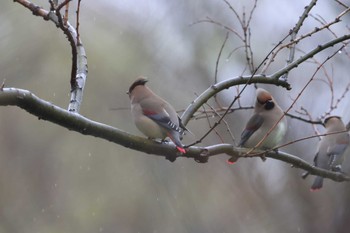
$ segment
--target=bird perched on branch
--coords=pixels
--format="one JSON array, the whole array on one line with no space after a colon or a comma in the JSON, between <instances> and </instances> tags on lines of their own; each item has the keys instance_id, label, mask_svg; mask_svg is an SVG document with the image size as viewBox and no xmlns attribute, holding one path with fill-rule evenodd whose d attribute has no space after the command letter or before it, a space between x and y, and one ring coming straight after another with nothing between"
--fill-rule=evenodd
<instances>
[{"instance_id":1,"label":"bird perched on branch","mask_svg":"<svg viewBox=\"0 0 350 233\"><path fill-rule=\"evenodd\" d=\"M167 137L169 137L176 147L179 152L186 153L183 145L180 140L182 135L186 129L182 124L174 108L167 102L157 95L145 85L149 81L144 77L139 77L130 87L128 93L131 103L131 111L134 122L137 128L146 136L151 139L159 139L163 140Z\"/></svg>"},{"instance_id":2,"label":"bird perched on branch","mask_svg":"<svg viewBox=\"0 0 350 233\"><path fill-rule=\"evenodd\" d=\"M246 125L241 135L241 139L238 146L249 148L266 149L271 149L277 146L283 139L287 131L287 120L282 109L280 108L275 100L269 92L259 87L256 91L256 100L255 104L254 113L249 120ZM233 157L228 160L228 163L232 164L239 158ZM269 134L262 142L261 140L269 133Z\"/></svg>"},{"instance_id":3,"label":"bird perched on branch","mask_svg":"<svg viewBox=\"0 0 350 233\"><path fill-rule=\"evenodd\" d=\"M341 172L341 165L344 159L345 151L348 146L350 141L348 132L346 132L346 127L339 116L331 116L324 120L324 125L326 129L326 136L323 136L318 145L317 151L314 160L314 165L321 168L334 171ZM323 184L323 177L317 176L314 181L311 187L310 191L316 191L322 188ZM309 173L307 172L301 177L306 178Z\"/></svg>"}]
</instances>

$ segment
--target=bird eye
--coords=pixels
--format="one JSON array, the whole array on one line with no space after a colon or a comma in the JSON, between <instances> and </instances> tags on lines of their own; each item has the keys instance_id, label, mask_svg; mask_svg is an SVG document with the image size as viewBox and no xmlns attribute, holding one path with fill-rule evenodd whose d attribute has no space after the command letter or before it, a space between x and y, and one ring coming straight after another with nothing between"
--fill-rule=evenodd
<instances>
[{"instance_id":1,"label":"bird eye","mask_svg":"<svg viewBox=\"0 0 350 233\"><path fill-rule=\"evenodd\" d=\"M275 105L273 101L271 100L269 100L265 102L265 108L266 110L270 110L274 108Z\"/></svg>"}]
</instances>

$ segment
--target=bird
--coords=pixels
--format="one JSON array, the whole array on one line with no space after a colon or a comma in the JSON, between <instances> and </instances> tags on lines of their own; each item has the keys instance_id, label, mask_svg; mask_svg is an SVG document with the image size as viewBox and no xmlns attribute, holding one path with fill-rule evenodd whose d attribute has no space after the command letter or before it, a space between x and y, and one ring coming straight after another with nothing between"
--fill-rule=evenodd
<instances>
[{"instance_id":1,"label":"bird","mask_svg":"<svg viewBox=\"0 0 350 233\"><path fill-rule=\"evenodd\" d=\"M256 100L254 110L254 114L250 118L247 123L241 135L241 139L238 145L239 147L263 149L272 149L281 143L287 131L287 120L283 111L279 106L273 97L269 92L262 88L258 88L256 91ZM235 163L238 157L231 157L227 162L231 164ZM270 133L260 144L260 142L271 129Z\"/></svg>"},{"instance_id":2,"label":"bird","mask_svg":"<svg viewBox=\"0 0 350 233\"><path fill-rule=\"evenodd\" d=\"M139 131L140 131L150 139L161 139L163 142L167 136L175 145L178 151L182 154L186 153L184 146L181 142L181 137L186 129L183 125L174 108L166 101L156 94L149 88L145 85L149 80L142 76L134 81L127 92L129 96L131 104L131 114L135 124Z\"/></svg>"},{"instance_id":3,"label":"bird","mask_svg":"<svg viewBox=\"0 0 350 233\"><path fill-rule=\"evenodd\" d=\"M323 136L318 144L317 150L316 154L314 158L314 165L317 167L332 171L341 172L341 165L344 159L346 150L349 145L350 138L345 125L339 116L330 116L325 119L323 123L326 129L325 136ZM309 191L315 191L320 190L323 186L323 177L317 176L314 181ZM309 173L307 172L301 177L306 178ZM335 133L339 131L341 133Z\"/></svg>"}]
</instances>

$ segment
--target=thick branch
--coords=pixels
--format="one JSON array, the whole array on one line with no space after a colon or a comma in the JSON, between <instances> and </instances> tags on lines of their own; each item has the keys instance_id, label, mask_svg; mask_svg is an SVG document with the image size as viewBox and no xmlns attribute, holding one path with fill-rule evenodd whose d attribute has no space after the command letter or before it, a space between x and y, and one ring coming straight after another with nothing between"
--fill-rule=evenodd
<instances>
[{"instance_id":1,"label":"thick branch","mask_svg":"<svg viewBox=\"0 0 350 233\"><path fill-rule=\"evenodd\" d=\"M12 88L3 88L0 92L0 106L5 106L12 105L17 106L36 116L40 119L46 120L61 126L70 130L78 132L85 135L93 136L107 140L129 148L147 153L171 158L175 158L177 155L177 151L172 143L167 144L163 144L137 136L132 135L126 132L108 125L93 121L82 116L76 113L73 113L54 105L51 103L39 98L27 90ZM197 153L189 152L184 156L194 158L199 154L197 149ZM196 160L201 161L201 158L196 158Z\"/></svg>"},{"instance_id":2,"label":"thick branch","mask_svg":"<svg viewBox=\"0 0 350 233\"><path fill-rule=\"evenodd\" d=\"M198 162L206 163L209 157L221 154L226 154L233 157L240 158L250 149L238 148L230 144L221 144L205 147L189 147L186 154L177 154L177 151L172 143L160 143L130 134L122 130L97 122L91 120L78 114L70 112L41 99L30 92L25 90L13 88L2 88L0 91L0 106L6 106L10 105L17 106L27 111L31 114L36 116L40 119L46 120L61 126L70 130L78 132L85 135L93 136L104 139L129 148L150 154L161 156L173 161L178 157L194 158ZM329 171L315 167L303 160L295 156L281 152L272 152L266 153L266 156L292 164L295 167L301 168L307 171L311 174L318 175L337 181L350 181L350 177L343 174ZM261 156L261 152L257 151L257 154L250 154L249 157Z\"/></svg>"}]
</instances>

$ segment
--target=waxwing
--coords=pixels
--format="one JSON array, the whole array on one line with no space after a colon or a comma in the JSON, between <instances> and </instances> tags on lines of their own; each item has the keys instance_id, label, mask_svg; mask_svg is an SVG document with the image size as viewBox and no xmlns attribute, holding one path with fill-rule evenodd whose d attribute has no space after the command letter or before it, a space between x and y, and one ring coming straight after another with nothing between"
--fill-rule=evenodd
<instances>
[{"instance_id":1,"label":"waxwing","mask_svg":"<svg viewBox=\"0 0 350 233\"><path fill-rule=\"evenodd\" d=\"M241 139L238 146L249 148L255 147L259 149L271 149L275 147L280 144L284 137L287 131L287 120L282 109L280 108L275 100L269 92L259 87L256 91L256 101L254 111L254 113L247 123L241 135ZM270 133L268 137L258 146L257 145L270 130L273 126L274 129ZM232 157L227 162L231 164L235 162L238 158ZM274 127L279 120L281 121ZM281 120L279 119L283 116Z\"/></svg>"},{"instance_id":2,"label":"waxwing","mask_svg":"<svg viewBox=\"0 0 350 233\"><path fill-rule=\"evenodd\" d=\"M331 116L324 120L324 125L326 129L326 134L331 134L329 135L323 136L318 145L316 154L314 158L314 165L321 168L334 171L341 172L341 165L344 159L345 152L350 142L349 135L346 131L346 127L339 116ZM313 186L312 184L310 191L315 191L321 189L323 185L323 178L318 176L314 180ZM309 173L305 173L302 178L305 178ZM329 133L341 132L342 133L332 134Z\"/></svg>"},{"instance_id":3,"label":"waxwing","mask_svg":"<svg viewBox=\"0 0 350 233\"><path fill-rule=\"evenodd\" d=\"M145 85L148 80L144 77L139 77L130 87L128 93L131 103L131 113L136 127L146 136L151 139L159 139L163 140L168 136L176 146L177 150L182 153L186 153L183 145L180 140L184 130L181 125L182 125L178 116L174 108L167 102L157 95L146 86Z\"/></svg>"}]
</instances>

